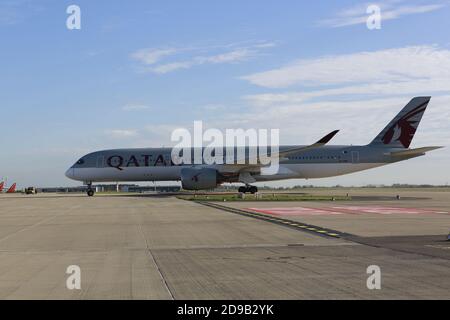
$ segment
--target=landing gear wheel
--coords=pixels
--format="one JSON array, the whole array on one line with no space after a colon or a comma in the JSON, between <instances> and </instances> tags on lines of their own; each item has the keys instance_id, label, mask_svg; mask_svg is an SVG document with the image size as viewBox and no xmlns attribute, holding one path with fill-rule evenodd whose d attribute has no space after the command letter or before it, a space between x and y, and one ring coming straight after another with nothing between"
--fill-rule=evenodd
<instances>
[{"instance_id":1,"label":"landing gear wheel","mask_svg":"<svg viewBox=\"0 0 450 320\"><path fill-rule=\"evenodd\" d=\"M249 193L254 194L258 192L258 188L255 186L241 186L243 187L239 187L238 192L241 193Z\"/></svg>"}]
</instances>

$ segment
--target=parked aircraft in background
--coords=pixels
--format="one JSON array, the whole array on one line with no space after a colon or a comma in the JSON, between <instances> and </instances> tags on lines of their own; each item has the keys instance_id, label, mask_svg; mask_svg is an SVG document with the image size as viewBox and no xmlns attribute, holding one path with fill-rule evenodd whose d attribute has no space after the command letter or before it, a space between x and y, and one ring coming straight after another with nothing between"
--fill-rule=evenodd
<instances>
[{"instance_id":1,"label":"parked aircraft in background","mask_svg":"<svg viewBox=\"0 0 450 320\"><path fill-rule=\"evenodd\" d=\"M6 191L6 193L15 193L16 189L16 183L15 183L9 187ZM5 187L5 183L3 182L1 182L0 185L0 193L2 193Z\"/></svg>"},{"instance_id":2,"label":"parked aircraft in background","mask_svg":"<svg viewBox=\"0 0 450 320\"><path fill-rule=\"evenodd\" d=\"M66 176L71 179L82 181L88 185L88 196L94 195L94 191L91 186L93 182L144 181L181 181L184 189L191 190L211 189L223 183L230 182L240 182L246 185L239 188L239 192L257 192L257 188L250 184L260 181L271 181L285 179L300 179L323 178L347 174L381 166L421 156L428 152L442 147L433 146L410 149L409 147L431 97L414 97L402 110L369 144L361 146L348 145L334 146L325 146L338 131L333 131L317 142L307 146L279 146L279 152L274 155L279 157L279 168L275 174L265 174L264 169L267 165L262 164L261 161L241 163L228 163L224 160L222 164L175 165L171 158L172 148L124 149L109 150L94 152L84 156L79 160L66 172ZM224 148L223 156L226 160L227 148Z\"/></svg>"},{"instance_id":3,"label":"parked aircraft in background","mask_svg":"<svg viewBox=\"0 0 450 320\"><path fill-rule=\"evenodd\" d=\"M16 191L16 183L14 183L14 184L10 186L8 190L7 189L6 193L15 193Z\"/></svg>"}]
</instances>

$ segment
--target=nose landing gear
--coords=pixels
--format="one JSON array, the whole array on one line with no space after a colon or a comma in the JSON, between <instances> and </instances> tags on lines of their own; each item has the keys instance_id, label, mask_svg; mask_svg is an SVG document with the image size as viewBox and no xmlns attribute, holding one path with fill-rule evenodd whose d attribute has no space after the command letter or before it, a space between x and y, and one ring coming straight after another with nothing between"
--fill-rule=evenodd
<instances>
[{"instance_id":1,"label":"nose landing gear","mask_svg":"<svg viewBox=\"0 0 450 320\"><path fill-rule=\"evenodd\" d=\"M245 186L239 187L238 192L241 193L249 193L254 194L258 192L258 188L256 186L252 186L248 185L247 186L243 187Z\"/></svg>"}]
</instances>

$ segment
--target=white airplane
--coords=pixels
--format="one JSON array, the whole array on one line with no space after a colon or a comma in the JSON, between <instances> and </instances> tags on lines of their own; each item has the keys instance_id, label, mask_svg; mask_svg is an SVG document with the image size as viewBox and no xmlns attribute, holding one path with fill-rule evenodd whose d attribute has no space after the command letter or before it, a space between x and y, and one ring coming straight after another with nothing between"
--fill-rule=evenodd
<instances>
[{"instance_id":1,"label":"white airplane","mask_svg":"<svg viewBox=\"0 0 450 320\"><path fill-rule=\"evenodd\" d=\"M257 187L250 184L260 181L270 181L286 179L306 179L331 177L365 170L421 156L428 152L442 147L433 146L410 149L410 144L431 97L414 97L402 110L368 145L358 146L349 145L333 146L326 145L335 135L339 130L333 131L315 143L307 146L280 146L278 153L270 156L277 156L279 160L279 166L276 173L267 174L263 171L267 166L257 159L246 158L244 164L236 158L234 163L226 163L228 148L224 148L222 163L208 164L204 163L196 165L175 165L171 158L172 148L115 149L94 152L84 156L66 171L66 176L71 179L82 181L88 185L87 195L93 196L92 182L144 181L181 181L183 188L187 190L201 190L212 189L223 183L231 183L240 182L246 185L239 188L239 192L257 193Z\"/></svg>"}]
</instances>

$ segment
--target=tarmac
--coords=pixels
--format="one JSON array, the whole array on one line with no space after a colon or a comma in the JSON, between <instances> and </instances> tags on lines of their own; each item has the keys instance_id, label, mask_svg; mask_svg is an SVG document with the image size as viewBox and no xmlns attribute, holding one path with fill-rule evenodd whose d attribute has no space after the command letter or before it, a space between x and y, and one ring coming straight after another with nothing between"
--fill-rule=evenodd
<instances>
[{"instance_id":1,"label":"tarmac","mask_svg":"<svg viewBox=\"0 0 450 320\"><path fill-rule=\"evenodd\" d=\"M45 194L31 195L0 195L0 299L450 299L450 241L446 241L450 228L450 191L402 191L400 200L396 200L394 190L350 190L353 201L251 202L220 202L214 207L169 196L97 195L91 199L84 195ZM381 272L381 289L369 289L367 267L377 265ZM69 289L67 268L74 265L80 268L81 289Z\"/></svg>"}]
</instances>

